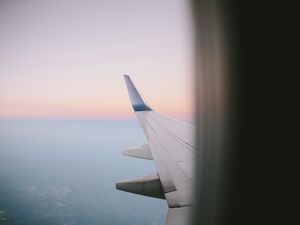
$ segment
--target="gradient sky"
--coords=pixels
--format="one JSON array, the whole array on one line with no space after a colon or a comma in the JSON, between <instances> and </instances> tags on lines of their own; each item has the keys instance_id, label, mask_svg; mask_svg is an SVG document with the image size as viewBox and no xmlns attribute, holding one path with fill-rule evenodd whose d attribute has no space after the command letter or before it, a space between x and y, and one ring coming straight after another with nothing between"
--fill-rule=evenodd
<instances>
[{"instance_id":1,"label":"gradient sky","mask_svg":"<svg viewBox=\"0 0 300 225\"><path fill-rule=\"evenodd\" d=\"M182 0L153 0L149 1L139 0L97 0L93 1L87 0L78 1L74 0L0 0L0 117L100 117L125 118L133 116L122 75L129 74L146 100L155 110L180 117L191 117L193 109L192 86L193 66L192 33L188 1Z\"/></svg>"}]
</instances>

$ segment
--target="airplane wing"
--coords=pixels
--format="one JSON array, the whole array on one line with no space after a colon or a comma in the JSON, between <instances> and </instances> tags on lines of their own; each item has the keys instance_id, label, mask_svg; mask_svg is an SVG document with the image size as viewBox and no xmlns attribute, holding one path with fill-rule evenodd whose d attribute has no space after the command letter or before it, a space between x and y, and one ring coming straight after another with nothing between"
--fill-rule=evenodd
<instances>
[{"instance_id":1,"label":"airplane wing","mask_svg":"<svg viewBox=\"0 0 300 225\"><path fill-rule=\"evenodd\" d=\"M193 190L195 181L194 166L195 155L194 132L194 127L188 124L169 117L154 111L145 101L139 93L128 75L124 75L125 80L129 94L133 109L144 132L147 138L148 143L142 146L123 151L124 155L151 160L153 159L158 172L155 174L135 179L118 182L115 187L120 190L147 196L166 199L169 208L166 220L166 225L185 225L190 224L190 214L193 208L193 199L194 201Z\"/></svg>"}]
</instances>

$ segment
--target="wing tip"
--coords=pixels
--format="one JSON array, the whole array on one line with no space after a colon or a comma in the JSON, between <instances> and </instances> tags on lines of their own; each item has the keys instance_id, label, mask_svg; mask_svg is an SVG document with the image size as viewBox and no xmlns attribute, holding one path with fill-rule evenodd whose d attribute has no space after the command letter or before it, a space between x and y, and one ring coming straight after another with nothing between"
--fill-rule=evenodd
<instances>
[{"instance_id":1,"label":"wing tip","mask_svg":"<svg viewBox=\"0 0 300 225\"><path fill-rule=\"evenodd\" d=\"M124 74L123 76L125 80L125 81L128 91L132 105L133 108L135 112L140 111L152 111L152 108L147 105L145 101L140 94L133 83L129 75Z\"/></svg>"}]
</instances>

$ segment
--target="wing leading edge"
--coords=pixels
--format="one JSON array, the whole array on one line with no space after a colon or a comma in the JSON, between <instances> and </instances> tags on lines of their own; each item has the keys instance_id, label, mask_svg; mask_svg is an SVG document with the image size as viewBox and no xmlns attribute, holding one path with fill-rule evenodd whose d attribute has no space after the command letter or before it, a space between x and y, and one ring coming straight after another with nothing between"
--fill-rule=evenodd
<instances>
[{"instance_id":1,"label":"wing leading edge","mask_svg":"<svg viewBox=\"0 0 300 225\"><path fill-rule=\"evenodd\" d=\"M167 202L169 209L167 217L166 224L181 225L189 224L189 215L193 205L193 189L195 180L194 171L195 150L195 146L193 138L195 128L188 124L169 117L156 112L148 105L139 93L128 75L124 75L125 80L134 112L135 112L139 122L143 129L148 141L147 145L125 151L124 154L129 156L154 160L157 170L157 174L151 175L145 177L117 183L117 189L133 193L159 198L165 198Z\"/></svg>"}]
</instances>

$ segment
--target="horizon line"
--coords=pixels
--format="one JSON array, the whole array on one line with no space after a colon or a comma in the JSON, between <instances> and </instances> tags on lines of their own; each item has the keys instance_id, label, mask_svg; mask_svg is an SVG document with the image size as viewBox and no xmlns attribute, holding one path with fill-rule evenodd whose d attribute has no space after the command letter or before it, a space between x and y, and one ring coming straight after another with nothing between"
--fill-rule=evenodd
<instances>
[{"instance_id":1,"label":"horizon line","mask_svg":"<svg viewBox=\"0 0 300 225\"><path fill-rule=\"evenodd\" d=\"M70 116L0 116L0 120L120 120L118 121L125 120L137 120L136 116L133 114L134 115L126 116L72 116L74 117ZM189 122L193 121L194 117L185 115L186 116L178 116L178 115L174 117L180 120L186 121L190 121ZM175 116L171 115L169 116L173 117Z\"/></svg>"}]
</instances>

